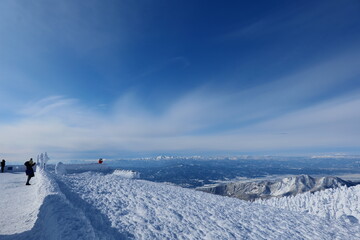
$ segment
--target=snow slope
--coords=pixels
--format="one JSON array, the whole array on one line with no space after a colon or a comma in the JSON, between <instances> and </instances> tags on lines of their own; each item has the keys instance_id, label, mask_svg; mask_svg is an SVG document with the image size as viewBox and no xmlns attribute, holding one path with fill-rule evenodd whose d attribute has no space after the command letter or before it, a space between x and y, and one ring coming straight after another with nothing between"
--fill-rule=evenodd
<instances>
[{"instance_id":1,"label":"snow slope","mask_svg":"<svg viewBox=\"0 0 360 240\"><path fill-rule=\"evenodd\" d=\"M294 196L301 193L308 192L314 192L330 188L337 188L343 186L355 186L354 182L346 181L336 177L323 177L315 178L308 175L300 175L298 176L293 176L275 180L250 181L246 182L234 182L216 185L214 186L206 186L197 188L197 190L225 196L235 197L243 200L268 199L274 197Z\"/></svg>"},{"instance_id":2,"label":"snow slope","mask_svg":"<svg viewBox=\"0 0 360 240\"><path fill-rule=\"evenodd\" d=\"M255 202L267 205L295 211L308 213L327 218L336 218L358 223L360 219L360 185L349 187L344 186L336 189L329 189L313 193L306 193L291 197L275 198L267 200L259 200Z\"/></svg>"},{"instance_id":3,"label":"snow slope","mask_svg":"<svg viewBox=\"0 0 360 240\"><path fill-rule=\"evenodd\" d=\"M1 174L1 183L0 190L2 198L15 212L2 211L0 217L3 225L0 229L0 240L14 239L18 240L27 239L45 240L58 239L178 239L360 239L360 225L337 220L318 217L308 214L295 212L247 202L236 199L218 196L183 188L124 177L122 174L86 173L58 176L40 171L34 179L34 185L22 189L24 175ZM8 200L12 197L21 198L25 192L30 194L28 198L42 204L40 206L32 205L26 205ZM32 210L25 214L27 220L22 221L18 215L27 207ZM13 223L19 221L15 228ZM30 212L34 213L28 216Z\"/></svg>"}]
</instances>

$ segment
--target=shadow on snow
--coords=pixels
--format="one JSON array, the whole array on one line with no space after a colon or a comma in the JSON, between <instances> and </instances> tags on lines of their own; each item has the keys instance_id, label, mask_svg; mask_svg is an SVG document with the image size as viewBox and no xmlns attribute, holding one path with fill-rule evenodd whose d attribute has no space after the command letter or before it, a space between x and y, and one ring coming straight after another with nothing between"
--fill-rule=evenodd
<instances>
[{"instance_id":1,"label":"shadow on snow","mask_svg":"<svg viewBox=\"0 0 360 240\"><path fill-rule=\"evenodd\" d=\"M82 199L75 193L71 192L69 188L61 181L57 181L59 188L65 196L57 194L48 195L44 200L39 210L38 216L33 228L31 230L20 233L9 235L0 235L0 240L51 240L55 239L68 240L76 239L81 240L88 240L92 239L97 240L121 240L132 239L135 237L131 234L126 232L121 233L116 229L111 227L111 223L107 217L88 203Z\"/></svg>"}]
</instances>

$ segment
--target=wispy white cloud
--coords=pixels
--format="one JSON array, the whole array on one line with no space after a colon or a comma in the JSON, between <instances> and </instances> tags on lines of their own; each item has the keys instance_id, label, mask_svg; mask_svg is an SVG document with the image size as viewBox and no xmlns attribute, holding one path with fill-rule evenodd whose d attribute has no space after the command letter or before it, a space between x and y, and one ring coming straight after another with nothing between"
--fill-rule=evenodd
<instances>
[{"instance_id":1,"label":"wispy white cloud","mask_svg":"<svg viewBox=\"0 0 360 240\"><path fill-rule=\"evenodd\" d=\"M52 116L57 114L60 108L61 109L72 104L77 100L73 99L67 99L61 96L53 96L42 99L36 102L31 102L26 104L26 106L22 109L20 109L20 113L34 117L42 117L52 115Z\"/></svg>"},{"instance_id":2,"label":"wispy white cloud","mask_svg":"<svg viewBox=\"0 0 360 240\"><path fill-rule=\"evenodd\" d=\"M236 151L240 152L255 151L282 151L289 149L325 148L340 147L358 148L360 132L359 122L360 118L360 102L359 85L356 80L360 75L359 56L356 51L352 53L347 53L276 81L252 88L239 91L221 91L208 87L196 89L173 101L168 108L157 114L149 110L138 101L136 94L130 92L122 96L114 103L111 111L106 114L86 105L79 100L58 96L51 96L24 104L14 112L21 117L15 121L0 124L1 139L0 137L1 154L11 156L14 160L23 159L45 151L51 152L55 158L69 158L83 153L94 152L101 154L119 154L123 151L141 152L146 151ZM336 89L344 84L351 84L354 90L337 93ZM328 95L330 91L332 96L315 101L319 96Z\"/></svg>"},{"instance_id":3,"label":"wispy white cloud","mask_svg":"<svg viewBox=\"0 0 360 240\"><path fill-rule=\"evenodd\" d=\"M202 121L206 125L206 117L212 115L202 115L202 119L198 119L196 115L192 117L194 112L186 113L187 103L178 105L170 111L183 108L183 115L175 116L171 114L165 114L160 116L138 115L128 111L121 114L133 117L118 118L119 113L103 116L93 113L78 114L76 106L66 105L67 110L62 112L66 115L54 119L44 114L42 118L32 116L18 123L0 126L2 152L14 156L24 158L45 150L52 153L55 158L69 158L83 152L97 152L101 154L119 154L123 151L143 152L160 151L237 151L241 152L256 151L283 151L287 149L300 149L324 147L358 147L360 132L359 126L360 114L357 110L360 106L360 99L355 95L351 98L341 98L256 124L225 131L207 134L196 134L196 130L203 128ZM78 122L79 124L74 126L68 122ZM88 119L84 124L80 124L84 119Z\"/></svg>"}]
</instances>

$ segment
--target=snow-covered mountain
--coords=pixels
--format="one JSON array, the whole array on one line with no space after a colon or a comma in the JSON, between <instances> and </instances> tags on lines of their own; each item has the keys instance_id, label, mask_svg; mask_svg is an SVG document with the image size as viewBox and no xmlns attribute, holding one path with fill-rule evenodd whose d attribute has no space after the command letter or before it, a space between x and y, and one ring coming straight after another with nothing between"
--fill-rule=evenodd
<instances>
[{"instance_id":1,"label":"snow-covered mountain","mask_svg":"<svg viewBox=\"0 0 360 240\"><path fill-rule=\"evenodd\" d=\"M302 175L298 176L289 177L278 180L251 182L236 182L220 184L212 186L205 186L196 189L198 190L219 195L234 197L245 200L266 199L274 197L294 196L300 193L309 192L314 192L331 188L337 188L343 186L353 186L356 184L350 181L346 181L336 177L324 177L316 178L306 175Z\"/></svg>"}]
</instances>

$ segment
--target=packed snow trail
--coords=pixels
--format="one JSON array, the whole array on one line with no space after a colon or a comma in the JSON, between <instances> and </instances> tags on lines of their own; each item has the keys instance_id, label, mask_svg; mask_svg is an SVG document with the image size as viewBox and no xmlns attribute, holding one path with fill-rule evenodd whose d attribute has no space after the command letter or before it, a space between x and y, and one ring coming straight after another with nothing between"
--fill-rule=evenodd
<instances>
[{"instance_id":1,"label":"packed snow trail","mask_svg":"<svg viewBox=\"0 0 360 240\"><path fill-rule=\"evenodd\" d=\"M18 173L8 173L0 173L0 235L5 234L20 233L29 230L33 227L37 217L38 211L43 200L38 195L37 189L38 181L37 177L32 178L30 182L33 185L27 186L25 184L27 177L24 173L16 172Z\"/></svg>"},{"instance_id":2,"label":"packed snow trail","mask_svg":"<svg viewBox=\"0 0 360 240\"><path fill-rule=\"evenodd\" d=\"M360 225L352 225L340 221L327 219L270 207L258 204L252 204L241 200L218 196L183 188L140 180L129 179L113 174L89 173L67 175L59 178L59 182L65 183L67 192L76 195L108 217L112 226L122 233L126 233L129 238L138 239L360 239Z\"/></svg>"}]
</instances>

